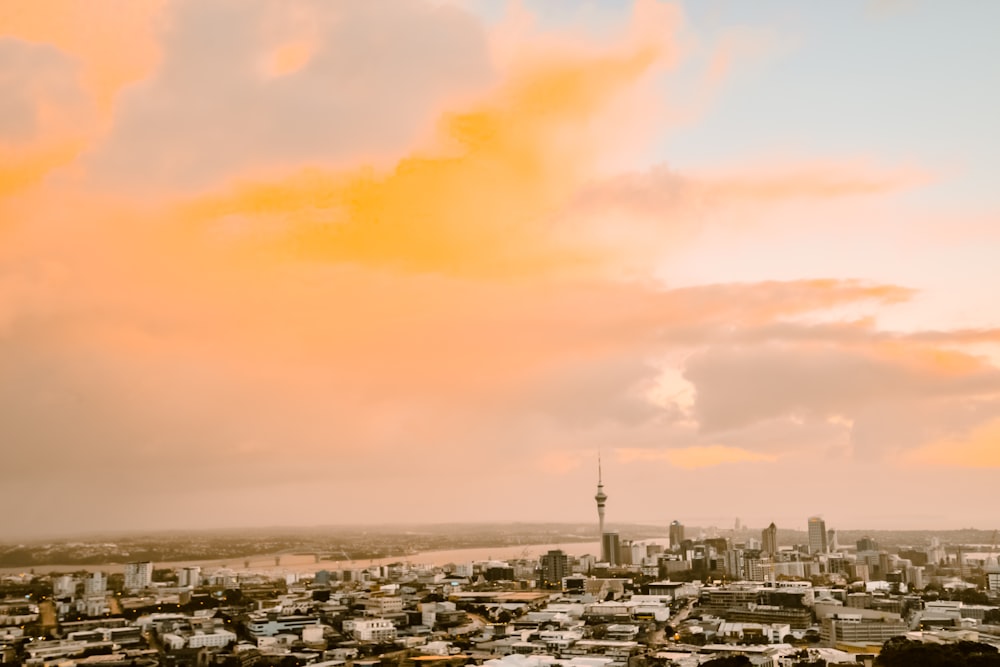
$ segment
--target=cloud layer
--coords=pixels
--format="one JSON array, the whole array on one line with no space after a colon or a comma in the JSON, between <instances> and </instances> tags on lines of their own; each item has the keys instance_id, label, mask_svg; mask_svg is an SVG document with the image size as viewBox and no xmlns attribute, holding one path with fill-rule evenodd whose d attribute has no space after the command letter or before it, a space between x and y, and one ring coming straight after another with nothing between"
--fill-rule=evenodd
<instances>
[{"instance_id":1,"label":"cloud layer","mask_svg":"<svg viewBox=\"0 0 1000 667\"><path fill-rule=\"evenodd\" d=\"M629 25L601 44L572 33L510 32L451 5L411 0L388 13L376 3L184 2L131 5L103 42L91 42L65 29L52 6L25 4L0 40L1 94L9 108L0 127L0 436L6 447L0 498L8 503L44 487L51 500L23 511L9 528L17 532L194 525L536 518L539 503L553 505L553 519L589 516L594 453L608 451L618 519L662 520L710 479L730 489L694 517L735 508L751 492L762 515L779 494L758 488L769 475L795 494L811 494L816 480L800 472L813 466L862 480L881 470L887 495L901 491L937 466L996 468L990 449L1000 412L996 330L929 326L894 332L880 325L885 313L920 302L913 286L851 274L671 285L658 277L694 240L709 234L747 233L750 222L799 207L838 212L921 186L923 169L874 167L864 158L688 172L660 163L609 173L610 158L658 123L635 108L667 104L653 92L686 55L677 8L639 2ZM329 509L378 487L389 490L360 514L336 515ZM497 504L483 489L535 488ZM860 504L844 517L865 517Z\"/></svg>"}]
</instances>

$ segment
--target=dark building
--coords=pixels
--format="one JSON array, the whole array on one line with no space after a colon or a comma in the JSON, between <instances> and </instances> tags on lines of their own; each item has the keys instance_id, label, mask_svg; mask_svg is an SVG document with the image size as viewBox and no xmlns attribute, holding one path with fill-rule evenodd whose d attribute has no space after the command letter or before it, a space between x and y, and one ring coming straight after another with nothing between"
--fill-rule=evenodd
<instances>
[{"instance_id":1,"label":"dark building","mask_svg":"<svg viewBox=\"0 0 1000 667\"><path fill-rule=\"evenodd\" d=\"M551 550L541 556L541 574L542 586L548 588L560 587L564 577L570 576L571 572L569 557L562 550Z\"/></svg>"},{"instance_id":2,"label":"dark building","mask_svg":"<svg viewBox=\"0 0 1000 667\"><path fill-rule=\"evenodd\" d=\"M777 555L778 551L777 536L777 529L775 524L772 521L769 526L762 531L762 552L773 557Z\"/></svg>"},{"instance_id":3,"label":"dark building","mask_svg":"<svg viewBox=\"0 0 1000 667\"><path fill-rule=\"evenodd\" d=\"M508 566L490 566L483 573L484 578L488 581L514 581L514 571L512 567Z\"/></svg>"},{"instance_id":4,"label":"dark building","mask_svg":"<svg viewBox=\"0 0 1000 667\"><path fill-rule=\"evenodd\" d=\"M923 566L928 564L928 559L926 551L912 550L899 550L899 557L908 560L915 566Z\"/></svg>"},{"instance_id":5,"label":"dark building","mask_svg":"<svg viewBox=\"0 0 1000 667\"><path fill-rule=\"evenodd\" d=\"M808 519L808 550L810 554L825 553L829 552L828 545L828 537L825 522L821 517L815 516Z\"/></svg>"},{"instance_id":6,"label":"dark building","mask_svg":"<svg viewBox=\"0 0 1000 667\"><path fill-rule=\"evenodd\" d=\"M633 565L632 552L632 544L631 540L625 540L621 542L619 547L618 564L624 566Z\"/></svg>"},{"instance_id":7,"label":"dark building","mask_svg":"<svg viewBox=\"0 0 1000 667\"><path fill-rule=\"evenodd\" d=\"M877 541L867 535L856 542L857 551L878 551L879 549Z\"/></svg>"},{"instance_id":8,"label":"dark building","mask_svg":"<svg viewBox=\"0 0 1000 667\"><path fill-rule=\"evenodd\" d=\"M716 538L710 538L705 540L705 545L714 549L716 554L724 554L729 548L728 539L721 537Z\"/></svg>"},{"instance_id":9,"label":"dark building","mask_svg":"<svg viewBox=\"0 0 1000 667\"><path fill-rule=\"evenodd\" d=\"M620 540L618 532L605 532L602 536L602 553L605 557L605 562L612 566L616 566L620 565Z\"/></svg>"},{"instance_id":10,"label":"dark building","mask_svg":"<svg viewBox=\"0 0 1000 667\"><path fill-rule=\"evenodd\" d=\"M684 526L679 521L675 520L671 522L669 529L669 537L671 549L676 550L680 547L684 540Z\"/></svg>"}]
</instances>

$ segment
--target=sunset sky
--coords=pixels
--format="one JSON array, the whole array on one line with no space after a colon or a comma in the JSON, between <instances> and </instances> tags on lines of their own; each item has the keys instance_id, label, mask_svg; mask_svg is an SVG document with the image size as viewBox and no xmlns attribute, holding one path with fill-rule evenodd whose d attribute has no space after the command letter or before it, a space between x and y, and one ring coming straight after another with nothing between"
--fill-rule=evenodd
<instances>
[{"instance_id":1,"label":"sunset sky","mask_svg":"<svg viewBox=\"0 0 1000 667\"><path fill-rule=\"evenodd\" d=\"M754 1L354 0L3 0L0 9L0 538L102 530L451 521L593 521L598 451L603 459L608 521L765 526L805 529L807 516L821 514L830 528L995 528L1000 452L1000 5L991 0Z\"/></svg>"}]
</instances>

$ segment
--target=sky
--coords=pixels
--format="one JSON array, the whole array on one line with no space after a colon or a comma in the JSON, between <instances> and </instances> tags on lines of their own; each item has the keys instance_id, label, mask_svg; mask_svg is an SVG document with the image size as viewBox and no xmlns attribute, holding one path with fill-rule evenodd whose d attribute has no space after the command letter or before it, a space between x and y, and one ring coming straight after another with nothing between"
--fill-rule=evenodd
<instances>
[{"instance_id":1,"label":"sky","mask_svg":"<svg viewBox=\"0 0 1000 667\"><path fill-rule=\"evenodd\" d=\"M1000 3L864 0L838 2L427 0L6 0L0 7L0 444L0 535L22 537L101 531L412 522L568 521L594 524L598 455L602 462L608 522L763 527L805 528L808 516L821 515L831 529L995 527L1000 458L1000 200L1000 87Z\"/></svg>"}]
</instances>

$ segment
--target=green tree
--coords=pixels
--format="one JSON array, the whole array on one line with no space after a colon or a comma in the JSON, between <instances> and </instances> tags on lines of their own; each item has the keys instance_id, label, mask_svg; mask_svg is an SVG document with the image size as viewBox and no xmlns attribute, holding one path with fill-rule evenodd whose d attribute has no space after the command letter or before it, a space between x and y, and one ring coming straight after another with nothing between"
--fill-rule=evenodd
<instances>
[{"instance_id":1,"label":"green tree","mask_svg":"<svg viewBox=\"0 0 1000 667\"><path fill-rule=\"evenodd\" d=\"M929 644L908 640L904 637L897 637L886 641L875 664L881 667L1000 667L1000 653L995 647L981 643L964 641L949 645Z\"/></svg>"},{"instance_id":2,"label":"green tree","mask_svg":"<svg viewBox=\"0 0 1000 667\"><path fill-rule=\"evenodd\" d=\"M749 658L744 655L739 655L737 656L729 656L712 659L702 664L702 667L746 667L752 664Z\"/></svg>"}]
</instances>

